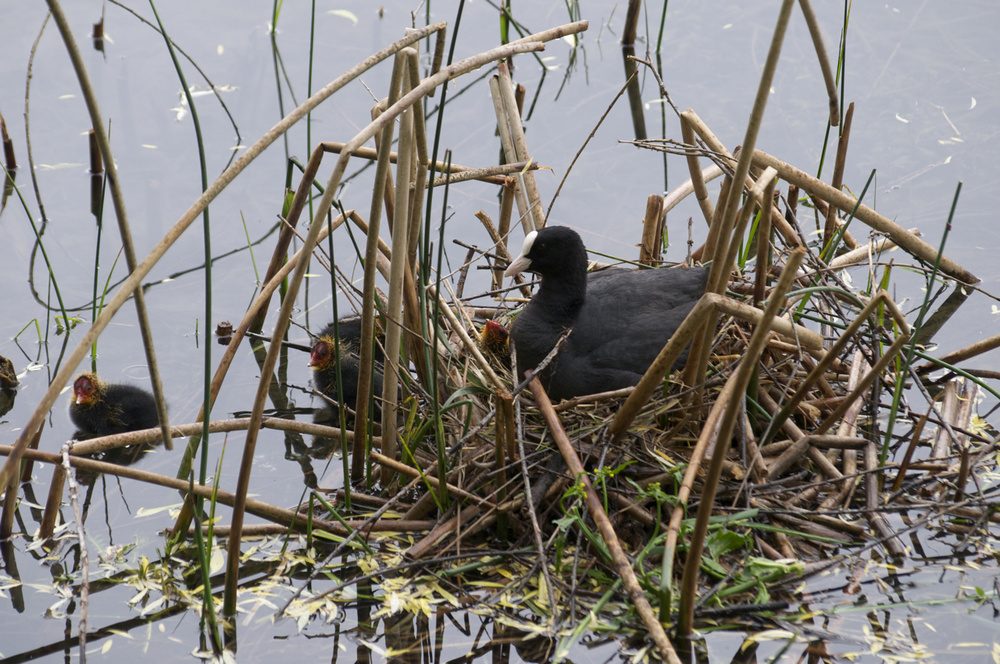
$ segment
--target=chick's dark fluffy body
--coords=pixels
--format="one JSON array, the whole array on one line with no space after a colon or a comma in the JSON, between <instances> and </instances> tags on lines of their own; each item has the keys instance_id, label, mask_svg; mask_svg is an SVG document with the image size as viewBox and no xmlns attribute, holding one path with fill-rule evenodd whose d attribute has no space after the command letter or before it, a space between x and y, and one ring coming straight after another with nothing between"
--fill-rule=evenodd
<instances>
[{"instance_id":1,"label":"chick's dark fluffy body","mask_svg":"<svg viewBox=\"0 0 1000 664\"><path fill-rule=\"evenodd\" d=\"M318 391L334 401L340 401L338 387L338 367L340 374L340 383L343 387L343 402L350 408L356 410L358 385L360 369L359 359L361 334L361 320L356 318L339 320L335 329L333 322L324 328L312 350L310 364L313 369L313 384ZM372 381L376 396L382 393L383 375L376 369L372 374ZM373 347L373 357L379 364L385 359L380 345L376 343ZM380 410L376 400L376 413Z\"/></svg>"},{"instance_id":2,"label":"chick's dark fluffy body","mask_svg":"<svg viewBox=\"0 0 1000 664\"><path fill-rule=\"evenodd\" d=\"M73 396L69 411L72 421L85 436L103 436L156 427L159 423L155 402L152 394L137 386L125 384L105 383L94 374L83 374L74 381Z\"/></svg>"}]
</instances>

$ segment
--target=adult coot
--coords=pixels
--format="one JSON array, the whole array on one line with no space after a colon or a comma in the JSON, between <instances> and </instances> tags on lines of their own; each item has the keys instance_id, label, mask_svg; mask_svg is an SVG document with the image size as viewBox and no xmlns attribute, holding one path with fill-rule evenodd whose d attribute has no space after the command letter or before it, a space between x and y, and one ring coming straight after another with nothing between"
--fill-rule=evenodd
<instances>
[{"instance_id":1,"label":"adult coot","mask_svg":"<svg viewBox=\"0 0 1000 664\"><path fill-rule=\"evenodd\" d=\"M156 427L159 423L154 397L147 391L134 385L105 383L92 373L83 373L75 379L73 387L73 396L69 409L70 417L81 433L90 436L103 436Z\"/></svg>"},{"instance_id":2,"label":"adult coot","mask_svg":"<svg viewBox=\"0 0 1000 664\"><path fill-rule=\"evenodd\" d=\"M327 325L321 332L318 340L312 348L309 365L313 370L313 383L317 390L334 401L339 401L337 376L338 366L343 390L343 402L352 409L356 409L360 365L359 360L361 337L361 322L360 318L338 320L335 330L334 322ZM382 394L383 374L378 370L372 372L372 381L376 395ZM385 361L380 343L373 345L373 356L378 363ZM375 417L381 412L376 398L375 405ZM339 334L339 357L337 353L338 347L336 341Z\"/></svg>"},{"instance_id":3,"label":"adult coot","mask_svg":"<svg viewBox=\"0 0 1000 664\"><path fill-rule=\"evenodd\" d=\"M635 385L705 290L708 274L707 268L648 269L642 270L611 269L589 274L586 249L578 233L566 227L548 227L526 235L521 255L505 270L505 278L528 270L542 277L538 290L512 324L511 335L517 358L518 378L522 380L525 371L534 369L553 348L563 333L572 328L565 346L539 377L553 401Z\"/></svg>"}]
</instances>

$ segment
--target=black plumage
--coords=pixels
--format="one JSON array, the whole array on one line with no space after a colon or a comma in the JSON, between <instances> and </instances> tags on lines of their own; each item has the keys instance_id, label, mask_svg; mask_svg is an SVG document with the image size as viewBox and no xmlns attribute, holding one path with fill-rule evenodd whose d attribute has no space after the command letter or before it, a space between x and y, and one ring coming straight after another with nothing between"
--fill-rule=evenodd
<instances>
[{"instance_id":1,"label":"black plumage","mask_svg":"<svg viewBox=\"0 0 1000 664\"><path fill-rule=\"evenodd\" d=\"M92 436L103 436L156 427L159 423L154 397L151 393L135 385L106 383L100 380L96 374L84 373L75 378L69 411L71 419L83 435Z\"/></svg>"},{"instance_id":2,"label":"black plumage","mask_svg":"<svg viewBox=\"0 0 1000 664\"><path fill-rule=\"evenodd\" d=\"M704 292L708 275L707 268L646 269L642 270L609 269L588 274L586 249L579 235L569 228L556 226L531 233L526 237L522 254L505 270L508 277L524 271L534 272L542 278L538 290L512 324L511 336L516 354L519 379L540 364L566 330L572 329L565 346L540 376L548 395L555 400L623 388L637 384L654 359ZM677 363L685 360L686 350Z\"/></svg>"},{"instance_id":3,"label":"black plumage","mask_svg":"<svg viewBox=\"0 0 1000 664\"><path fill-rule=\"evenodd\" d=\"M360 367L359 359L361 338L361 318L351 318L338 320L336 327L332 322L322 330L312 350L309 364L313 370L313 383L317 390L333 401L339 402L337 375L339 366L341 384L343 388L343 401L351 410L356 410ZM374 416L378 416L380 409L377 397L382 394L383 380L382 372L376 369L372 373L372 382L376 396ZM373 356L376 362L380 364L385 360L381 345L376 341L373 347Z\"/></svg>"}]
</instances>

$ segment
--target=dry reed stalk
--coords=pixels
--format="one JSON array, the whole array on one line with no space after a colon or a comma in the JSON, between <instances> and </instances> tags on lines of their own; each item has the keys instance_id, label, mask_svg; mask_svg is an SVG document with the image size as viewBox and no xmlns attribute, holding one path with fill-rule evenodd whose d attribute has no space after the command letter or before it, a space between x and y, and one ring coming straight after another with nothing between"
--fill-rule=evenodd
<instances>
[{"instance_id":1,"label":"dry reed stalk","mask_svg":"<svg viewBox=\"0 0 1000 664\"><path fill-rule=\"evenodd\" d=\"M417 253L423 214L423 203L430 163L430 156L428 151L425 118L421 106L414 104L413 109L413 149L415 153L411 157L411 167L413 171L410 180L413 184L411 194L408 237L407 264L409 268L406 273L412 278L418 271ZM419 41L407 52L409 60L407 70L409 77L408 90L418 86L420 82ZM416 307L415 289L411 286L407 290L413 290L414 297L407 299L407 319L411 329L417 329L420 318L419 311ZM409 336L414 357L420 355L417 351L419 345L414 335Z\"/></svg>"},{"instance_id":2,"label":"dry reed stalk","mask_svg":"<svg viewBox=\"0 0 1000 664\"><path fill-rule=\"evenodd\" d=\"M721 237L722 229L721 221L724 215L724 205L726 200L728 200L728 193L733 183L733 181L730 173L726 172L720 187L719 200L719 205L715 207L713 216L709 222L708 233L704 244L699 251L695 251L695 258L701 262L706 263L714 257L718 250L717 247Z\"/></svg>"},{"instance_id":3,"label":"dry reed stalk","mask_svg":"<svg viewBox=\"0 0 1000 664\"><path fill-rule=\"evenodd\" d=\"M62 366L24 427L14 446L14 453L9 456L0 473L0 488L10 487L12 478L16 477L21 455L54 403L64 385L69 381L82 359L117 312L163 255L215 197L262 152L288 129L327 98L362 73L401 48L444 28L444 23L439 23L426 27L378 52L322 88L268 131L250 147L206 189L126 279L112 297L108 299L102 312L83 336L78 344L65 358Z\"/></svg>"},{"instance_id":4,"label":"dry reed stalk","mask_svg":"<svg viewBox=\"0 0 1000 664\"><path fill-rule=\"evenodd\" d=\"M441 174L429 186L440 186L444 184L446 176L453 183L463 182L474 179L502 186L506 175L519 172L525 169L538 170L541 166L536 162L518 162L482 168L477 168L451 163L449 169L449 163L442 161L435 161L435 172ZM354 157L376 161L378 154L378 150L363 146L355 150ZM324 152L338 153L344 148L345 144L341 142L324 142L319 144L317 149L322 148ZM390 163L397 164L398 156L397 152L389 152Z\"/></svg>"},{"instance_id":5,"label":"dry reed stalk","mask_svg":"<svg viewBox=\"0 0 1000 664\"><path fill-rule=\"evenodd\" d=\"M880 476L877 450L874 442L870 442L865 448L863 461L866 472L864 483L865 487L866 517L871 527L886 548L890 556L901 557L905 554L905 547L895 534L881 513L882 503L879 492L879 484Z\"/></svg>"},{"instance_id":6,"label":"dry reed stalk","mask_svg":"<svg viewBox=\"0 0 1000 664\"><path fill-rule=\"evenodd\" d=\"M998 334L971 344L966 347L946 354L937 359L939 362L953 365L979 355L993 349L1000 347L1000 334ZM935 363L927 363L918 369L919 372L925 372L938 368Z\"/></svg>"},{"instance_id":7,"label":"dry reed stalk","mask_svg":"<svg viewBox=\"0 0 1000 664\"><path fill-rule=\"evenodd\" d=\"M517 39L508 43L508 46L522 45L534 42L546 42L577 34L586 31L589 27L589 21L584 20L580 20L552 28ZM511 55L522 52L524 51L515 51Z\"/></svg>"},{"instance_id":8,"label":"dry reed stalk","mask_svg":"<svg viewBox=\"0 0 1000 664\"><path fill-rule=\"evenodd\" d=\"M66 47L92 122L92 135L100 148L100 153L107 166L107 178L127 266L130 273L135 271L138 264L133 242L121 184L100 108L86 68L67 19L58 0L46 0L50 11ZM145 299L145 291L137 284L133 291L138 322L149 371L158 418L167 449L174 449L169 435L169 417L160 376ZM15 484L4 482L0 472L0 487L5 487L9 490L16 490ZM75 368L79 362L67 363L68 367Z\"/></svg>"},{"instance_id":9,"label":"dry reed stalk","mask_svg":"<svg viewBox=\"0 0 1000 664\"><path fill-rule=\"evenodd\" d=\"M507 63L502 61L498 63L496 78L504 110L504 114L510 126L510 132L515 158L507 161L522 162L533 162L528 149L515 92ZM544 226L545 218L537 185L533 171L526 170L516 176L523 183L524 191L531 209L531 214L535 230L539 229Z\"/></svg>"},{"instance_id":10,"label":"dry reed stalk","mask_svg":"<svg viewBox=\"0 0 1000 664\"><path fill-rule=\"evenodd\" d=\"M772 180L765 189L762 199L763 203L756 233L756 239L757 245L754 282L754 293L752 303L756 306L762 306L768 282L768 271L772 263L771 240L771 222L774 211L774 191L778 180Z\"/></svg>"},{"instance_id":11,"label":"dry reed stalk","mask_svg":"<svg viewBox=\"0 0 1000 664\"><path fill-rule=\"evenodd\" d=\"M685 198L692 193L696 193L696 200L703 210L707 222L712 218L713 208L705 183L722 175L723 171L718 165L713 164L703 169L698 171L702 191L699 190L694 180L690 178L674 189L668 192L663 201L663 209L661 214L665 215L675 207ZM703 205L703 200L709 205L707 211ZM703 192L704 199L700 198Z\"/></svg>"},{"instance_id":12,"label":"dry reed stalk","mask_svg":"<svg viewBox=\"0 0 1000 664\"><path fill-rule=\"evenodd\" d=\"M72 466L86 471L135 480L148 484L159 486L185 493L189 492L190 486L187 481L115 464L70 455L69 459ZM305 528L305 518L302 514L253 499L247 499L245 509L252 514L290 527ZM384 523L370 524L365 528L379 532L415 532L428 530L432 523L424 521L388 521ZM365 521L347 521L347 527L335 521L312 518L313 528L339 535L348 535L354 529L365 526ZM232 507L237 503L236 494L220 490L216 492L212 486L195 484L194 493L209 499L215 498L219 503ZM57 454L26 449L23 454L25 458L52 464L61 464L61 457ZM0 455L9 457L16 450L12 446L0 445Z\"/></svg>"},{"instance_id":13,"label":"dry reed stalk","mask_svg":"<svg viewBox=\"0 0 1000 664\"><path fill-rule=\"evenodd\" d=\"M843 126L838 139L834 170L831 177L831 186L837 190L842 190L844 170L846 166L847 150L853 118L854 102L849 104ZM822 247L827 247L838 230L837 215L837 209L831 206L826 213ZM848 231L844 230L844 240L853 249L857 248L857 243L847 240Z\"/></svg>"},{"instance_id":14,"label":"dry reed stalk","mask_svg":"<svg viewBox=\"0 0 1000 664\"><path fill-rule=\"evenodd\" d=\"M95 454L132 445L147 445L157 442L161 439L159 429L146 429L121 434L117 434L76 442L71 449L71 454L78 456ZM282 431L287 431L330 438L339 438L343 433L351 442L353 435L348 431L343 431L338 428L314 423L275 417L264 417L260 423L263 428ZM234 419L216 420L209 422L209 433L215 433L247 430L251 418L236 418ZM171 436L178 437L191 436L201 432L202 423L197 421L192 423L171 426Z\"/></svg>"},{"instance_id":15,"label":"dry reed stalk","mask_svg":"<svg viewBox=\"0 0 1000 664\"><path fill-rule=\"evenodd\" d=\"M381 152L381 148L384 138L381 133L375 133L374 139L376 146L376 151L380 152L377 162L385 165L385 172L381 188L382 193L380 205L384 205L385 211L385 218L391 232L395 215L395 207L396 195L392 172L388 165L386 154ZM370 109L370 116L372 121L376 120L386 108L398 98L399 92L393 88L394 92L390 93L390 96L381 100ZM405 53L401 52L396 55L395 67L400 67L405 60ZM373 193L372 206L374 206L380 197ZM393 139L391 134L395 129L394 125L388 136L391 143ZM380 190L373 188L374 193Z\"/></svg>"},{"instance_id":16,"label":"dry reed stalk","mask_svg":"<svg viewBox=\"0 0 1000 664\"><path fill-rule=\"evenodd\" d=\"M361 319L361 337L357 394L363 397L356 400L355 435L352 449L351 480L358 481L364 473L364 464L368 448L367 439L369 424L369 395L372 390L372 367L374 335L375 301L375 275L374 262L379 250L382 202L380 192L385 192L385 196L391 196L391 175L388 156L392 145L395 122L387 122L371 132L373 137L378 136L376 170L366 240ZM405 60L402 51L395 55L385 108L396 107L399 98ZM338 165L351 157L355 148L362 145L356 140L348 143L339 154ZM383 117L384 112L380 112L377 117L373 117L373 125ZM392 212L387 204L385 213L390 221Z\"/></svg>"},{"instance_id":17,"label":"dry reed stalk","mask_svg":"<svg viewBox=\"0 0 1000 664\"><path fill-rule=\"evenodd\" d=\"M508 176L505 179L501 193L501 200L497 231L502 241L498 243L503 245L505 253L506 251L509 257L508 240L511 230L510 225L512 213L515 201L515 196L517 184L517 179L513 176ZM501 274L501 286L502 284L502 272Z\"/></svg>"},{"instance_id":18,"label":"dry reed stalk","mask_svg":"<svg viewBox=\"0 0 1000 664\"><path fill-rule=\"evenodd\" d=\"M643 219L643 231L640 246L639 263L652 266L658 264L660 259L660 249L662 245L663 226L665 219L663 212L663 196L658 194L651 194L647 200L646 209Z\"/></svg>"},{"instance_id":19,"label":"dry reed stalk","mask_svg":"<svg viewBox=\"0 0 1000 664\"><path fill-rule=\"evenodd\" d=\"M698 115L690 108L681 113L682 128L687 125L704 141L715 158L729 169L733 169L737 164L737 159L726 148L717 137ZM801 244L797 233L777 210L772 210L771 224L782 236L787 245L794 247ZM715 238L712 233L710 221L709 239L706 241L705 254L710 256L714 249ZM724 185L719 196L720 204L727 200L730 187ZM748 188L753 187L753 181L747 177L744 184ZM722 217L717 210L711 219ZM694 147L690 147L685 150L686 155L692 151ZM727 179L731 179L731 175L727 174ZM694 142L688 145L694 146Z\"/></svg>"},{"instance_id":20,"label":"dry reed stalk","mask_svg":"<svg viewBox=\"0 0 1000 664\"><path fill-rule=\"evenodd\" d=\"M889 219L818 179L760 150L756 150L753 157L754 165L763 168L770 166L775 168L782 179L849 213L853 212L855 217L872 228L887 235L900 247L918 259L933 265L937 259L938 250ZM942 254L939 266L941 272L967 285L971 285L980 282L979 278L951 259Z\"/></svg>"},{"instance_id":21,"label":"dry reed stalk","mask_svg":"<svg viewBox=\"0 0 1000 664\"><path fill-rule=\"evenodd\" d=\"M730 266L721 262L722 258L728 255L728 247L737 241L732 231L736 224L736 219L739 202L743 192L742 184L748 180L753 153L780 53L792 6L794 0L783 0L763 68L738 159L734 170L733 179L735 185L729 188L725 201L718 209L722 210L719 239L712 257L713 261L707 291L722 294ZM695 377L704 377L708 359L708 346L706 345L699 356ZM711 316L704 332L714 330L715 317Z\"/></svg>"},{"instance_id":22,"label":"dry reed stalk","mask_svg":"<svg viewBox=\"0 0 1000 664\"><path fill-rule=\"evenodd\" d=\"M730 199L729 193L734 187L732 177L727 173L720 190L719 205L716 207L704 248L703 256L712 261L705 294L717 295L725 286L721 282L720 260L714 260L725 251L720 249L720 245L728 246L729 238L725 236L724 220L727 216L726 207ZM706 373L714 335L718 321L718 314L713 310L708 310L700 328L691 331L692 342L682 376L682 383L687 386L700 386ZM699 387L687 393L685 400L688 406L697 407L703 402L704 390Z\"/></svg>"},{"instance_id":23,"label":"dry reed stalk","mask_svg":"<svg viewBox=\"0 0 1000 664\"><path fill-rule=\"evenodd\" d=\"M406 259L404 274L404 320L408 331L405 336L409 350L408 356L412 362L419 380L423 385L430 385L431 379L424 352L425 343L422 334L422 310L417 284L420 268L417 256L423 218L424 199L430 167L430 155L428 151L425 119L421 103L412 105L412 146L409 200L408 204L409 214L405 221L408 225ZM419 42L407 54L408 62L406 73L409 78L407 89L412 89L420 84Z\"/></svg>"},{"instance_id":24,"label":"dry reed stalk","mask_svg":"<svg viewBox=\"0 0 1000 664\"><path fill-rule=\"evenodd\" d=\"M829 125L834 126L840 125L840 116L836 80L824 44L819 22L809 0L798 0L816 51L827 93L829 102ZM849 129L844 131L849 134Z\"/></svg>"},{"instance_id":25,"label":"dry reed stalk","mask_svg":"<svg viewBox=\"0 0 1000 664\"><path fill-rule=\"evenodd\" d=\"M507 113L500 87L499 77L494 74L489 83L497 120L497 124L506 162L522 161L518 158L511 126L511 119L507 117ZM526 235L541 225L542 221L536 223L531 217L532 207L529 203L525 189L525 180L515 175L511 175L510 178L513 184L513 196L516 203L523 232Z\"/></svg>"},{"instance_id":26,"label":"dry reed stalk","mask_svg":"<svg viewBox=\"0 0 1000 664\"><path fill-rule=\"evenodd\" d=\"M463 523L467 523L482 513L482 507L471 505L457 511L456 515L446 521L437 523L430 533L412 546L406 552L406 556L411 559L418 560L429 554L434 546L451 533L458 530Z\"/></svg>"},{"instance_id":27,"label":"dry reed stalk","mask_svg":"<svg viewBox=\"0 0 1000 664\"><path fill-rule=\"evenodd\" d=\"M502 186L506 183L509 176L523 172L539 170L541 166L536 162L523 162L517 162L467 170L453 175L449 174L436 177L428 186L443 186L447 183L454 184L474 180Z\"/></svg>"},{"instance_id":28,"label":"dry reed stalk","mask_svg":"<svg viewBox=\"0 0 1000 664\"><path fill-rule=\"evenodd\" d=\"M883 236L881 237L872 237L867 244L839 255L829 261L827 265L830 269L837 270L857 264L867 260L871 274L873 265L873 259L875 255L898 247L890 238ZM920 238L921 233L916 229L912 228L907 231Z\"/></svg>"},{"instance_id":29,"label":"dry reed stalk","mask_svg":"<svg viewBox=\"0 0 1000 664\"><path fill-rule=\"evenodd\" d=\"M909 332L903 331L886 350L873 367L870 373L863 377L856 388L850 392L843 402L839 404L829 416L820 423L814 433L819 434L827 432L852 406L853 402L861 397L882 374L889 364L902 349L910 337Z\"/></svg>"},{"instance_id":30,"label":"dry reed stalk","mask_svg":"<svg viewBox=\"0 0 1000 664\"><path fill-rule=\"evenodd\" d=\"M784 297L792 285L797 270L805 254L804 248L791 252L785 270L779 279L764 311L762 321L754 331L747 348L736 370L727 382L726 386L733 385L730 392L734 398L716 402L715 408L723 409L719 419L717 441L712 452L711 462L704 479L699 506L687 554L681 585L679 630L682 635L687 636L693 631L694 607L698 574L719 480L743 399L736 396L744 394L751 377L756 373L759 360L770 333L770 324L775 318L784 301Z\"/></svg>"},{"instance_id":31,"label":"dry reed stalk","mask_svg":"<svg viewBox=\"0 0 1000 664\"><path fill-rule=\"evenodd\" d=\"M400 115L399 125L399 160L397 166L396 193L396 214L392 228L392 259L390 264L389 299L384 314L386 322L385 365L382 398L382 453L388 457L395 457L396 451L398 393L400 376L404 371L400 361L400 346L403 324L403 279L407 261L409 222L410 187L412 172L413 142L414 138L413 115L415 109L411 106ZM387 486L391 485L392 473L390 468L383 466L382 483ZM406 49L400 53L403 79L409 66Z\"/></svg>"},{"instance_id":32,"label":"dry reed stalk","mask_svg":"<svg viewBox=\"0 0 1000 664\"><path fill-rule=\"evenodd\" d=\"M494 399L497 415L495 419L495 432L493 444L494 451L493 462L496 475L496 493L498 502L502 504L508 501L507 474L508 463L513 463L517 459L510 454L513 450L515 443L515 433L510 427L513 421L513 397L499 390L494 393ZM507 514L503 514L498 522L498 536L505 541L509 538Z\"/></svg>"},{"instance_id":33,"label":"dry reed stalk","mask_svg":"<svg viewBox=\"0 0 1000 664\"><path fill-rule=\"evenodd\" d=\"M928 409L919 419L911 434L909 443L901 461L892 488L893 493L898 492L901 488L903 481L910 466L913 454L920 441L920 439L929 417L934 410L934 402L928 405Z\"/></svg>"},{"instance_id":34,"label":"dry reed stalk","mask_svg":"<svg viewBox=\"0 0 1000 664\"><path fill-rule=\"evenodd\" d=\"M433 489L440 489L460 497L470 500L488 509L496 510L498 504L466 491L451 483L443 483L436 477L427 473L433 472L433 468L422 470L409 466L377 452L372 451L370 455L371 459L382 466L405 475L411 478L419 478Z\"/></svg>"},{"instance_id":35,"label":"dry reed stalk","mask_svg":"<svg viewBox=\"0 0 1000 664\"><path fill-rule=\"evenodd\" d=\"M66 470L61 463L54 463L54 467L48 490L47 497L39 528L38 539L47 540L53 535L57 522L62 504L63 487L66 480Z\"/></svg>"},{"instance_id":36,"label":"dry reed stalk","mask_svg":"<svg viewBox=\"0 0 1000 664\"><path fill-rule=\"evenodd\" d=\"M661 624L651 607L611 524L599 498L562 425L537 377L529 383L536 402L571 474L584 488L586 505L607 547L614 564L614 569L622 580L632 602L663 658L672 664L681 664Z\"/></svg>"},{"instance_id":37,"label":"dry reed stalk","mask_svg":"<svg viewBox=\"0 0 1000 664\"><path fill-rule=\"evenodd\" d=\"M957 397L959 404L954 419L950 420L952 428L956 430L956 436L954 444L958 452L960 461L955 482L955 494L953 498L954 502L960 502L965 496L964 488L967 482L970 469L970 450L968 436L965 432L969 427L973 407L977 399L978 387L975 383L968 383L963 379L956 379L952 382L958 383L958 393Z\"/></svg>"},{"instance_id":38,"label":"dry reed stalk","mask_svg":"<svg viewBox=\"0 0 1000 664\"><path fill-rule=\"evenodd\" d=\"M709 179L705 172L713 168L722 174L722 170L717 164L702 171L698 158L698 151L692 148L684 151L690 175L689 184L696 195L696 199L706 222L709 226L715 215L714 207L705 182ZM696 146L696 141L692 124L688 117L682 113L680 122L683 141L690 146Z\"/></svg>"},{"instance_id":39,"label":"dry reed stalk","mask_svg":"<svg viewBox=\"0 0 1000 664\"><path fill-rule=\"evenodd\" d=\"M957 418L958 405L957 394L958 384L953 379L946 384L941 401L942 403L938 414L940 422L954 422ZM949 456L950 434L942 424L938 429L935 435L930 454L931 459L942 459Z\"/></svg>"},{"instance_id":40,"label":"dry reed stalk","mask_svg":"<svg viewBox=\"0 0 1000 664\"><path fill-rule=\"evenodd\" d=\"M285 222L280 232L267 269L265 273L264 283L270 282L286 263L286 255L298 221L307 199L322 160L323 153L328 150L325 144L321 144L312 151L290 205ZM268 296L249 329L256 333L261 331L270 300Z\"/></svg>"},{"instance_id":41,"label":"dry reed stalk","mask_svg":"<svg viewBox=\"0 0 1000 664\"><path fill-rule=\"evenodd\" d=\"M723 284L719 294L725 293L725 285L729 280L729 274L738 269L736 261L741 239L755 207L760 209L762 215L770 212L770 199L765 199L765 191L773 191L776 182L774 169L765 169L755 182L748 194L746 202L742 208L730 237L729 247L722 263L723 274L722 278Z\"/></svg>"},{"instance_id":42,"label":"dry reed stalk","mask_svg":"<svg viewBox=\"0 0 1000 664\"><path fill-rule=\"evenodd\" d=\"M794 342L799 347L820 358L826 355L823 337L814 331L797 324L790 323L784 316L772 321L772 331ZM762 310L724 296L714 295L711 299L713 304L720 313L736 317L754 324L759 324L763 316Z\"/></svg>"}]
</instances>

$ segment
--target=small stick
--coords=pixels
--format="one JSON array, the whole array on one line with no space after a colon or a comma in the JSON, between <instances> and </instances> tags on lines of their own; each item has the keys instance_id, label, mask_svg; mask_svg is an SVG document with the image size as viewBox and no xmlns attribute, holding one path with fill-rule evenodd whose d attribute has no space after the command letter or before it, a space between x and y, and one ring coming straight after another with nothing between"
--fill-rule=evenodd
<instances>
[{"instance_id":1,"label":"small stick","mask_svg":"<svg viewBox=\"0 0 1000 664\"><path fill-rule=\"evenodd\" d=\"M643 229L639 257L639 262L646 265L656 265L660 259L660 251L664 218L662 213L663 203L663 196L658 194L651 194L647 200L646 209L643 221Z\"/></svg>"},{"instance_id":2,"label":"small stick","mask_svg":"<svg viewBox=\"0 0 1000 664\"><path fill-rule=\"evenodd\" d=\"M771 228L772 212L774 208L773 197L776 181L771 181L767 188L762 199L763 205L757 230L757 252L756 256L753 303L756 306L760 306L763 301L768 281L767 277L771 262Z\"/></svg>"},{"instance_id":3,"label":"small stick","mask_svg":"<svg viewBox=\"0 0 1000 664\"><path fill-rule=\"evenodd\" d=\"M831 186L839 191L842 187L844 170L846 165L847 150L853 118L854 103L852 101L848 107L844 123L839 137L834 170L831 180ZM822 246L827 247L837 231L837 209L831 206L827 212Z\"/></svg>"}]
</instances>

